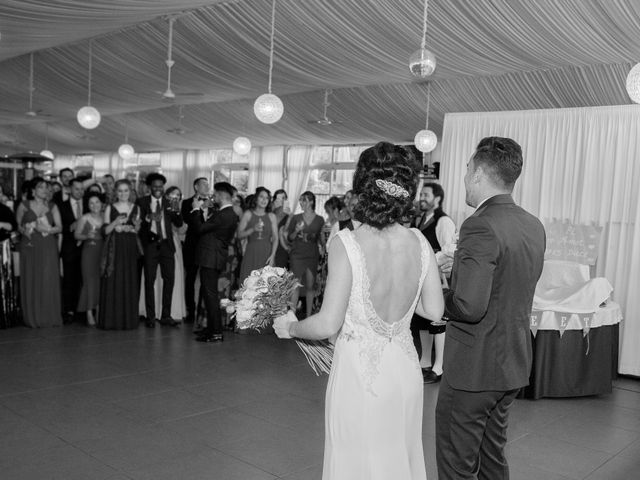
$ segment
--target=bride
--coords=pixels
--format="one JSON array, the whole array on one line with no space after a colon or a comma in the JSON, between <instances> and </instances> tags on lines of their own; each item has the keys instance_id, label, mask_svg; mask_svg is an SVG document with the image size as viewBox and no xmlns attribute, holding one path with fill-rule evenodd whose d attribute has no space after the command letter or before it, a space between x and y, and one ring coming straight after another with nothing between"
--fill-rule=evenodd
<instances>
[{"instance_id":1,"label":"bride","mask_svg":"<svg viewBox=\"0 0 640 480\"><path fill-rule=\"evenodd\" d=\"M443 298L436 261L430 246L418 230L405 228L399 222L410 211L416 192L419 166L411 153L399 146L382 142L362 152L354 175L353 190L360 200L354 210L354 219L362 223L352 231L346 229L339 232L330 245L328 275L322 308L318 314L299 322L292 312L275 320L274 327L279 338L325 339L338 334L326 396L323 480L385 479L426 480L422 438L423 379L409 329L413 311L427 318L440 319L443 312Z\"/></svg>"}]
</instances>

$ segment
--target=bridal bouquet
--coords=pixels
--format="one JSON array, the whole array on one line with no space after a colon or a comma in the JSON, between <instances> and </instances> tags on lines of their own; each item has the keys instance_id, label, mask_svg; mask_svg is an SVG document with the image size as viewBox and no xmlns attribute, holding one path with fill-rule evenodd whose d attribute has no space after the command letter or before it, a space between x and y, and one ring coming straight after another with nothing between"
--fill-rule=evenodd
<instances>
[{"instance_id":1,"label":"bridal bouquet","mask_svg":"<svg viewBox=\"0 0 640 480\"><path fill-rule=\"evenodd\" d=\"M235 303L227 299L221 299L221 306L230 314L235 315L236 324L238 329L254 329L260 331L271 325L274 318L286 314L290 306L290 299L296 288L300 286L297 280L291 272L283 268L266 266L260 269L255 270L245 280L235 296ZM296 339L297 344L316 374L329 373L332 355L332 347L324 342L318 342Z\"/></svg>"}]
</instances>

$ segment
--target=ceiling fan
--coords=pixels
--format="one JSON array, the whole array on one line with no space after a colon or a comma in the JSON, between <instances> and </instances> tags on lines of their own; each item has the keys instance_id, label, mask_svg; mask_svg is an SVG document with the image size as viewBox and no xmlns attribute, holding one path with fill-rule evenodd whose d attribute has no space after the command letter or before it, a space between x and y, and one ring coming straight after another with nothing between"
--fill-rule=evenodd
<instances>
[{"instance_id":1,"label":"ceiling fan","mask_svg":"<svg viewBox=\"0 0 640 480\"><path fill-rule=\"evenodd\" d=\"M324 93L323 112L323 117L320 119L312 120L308 120L308 123L313 124L317 124L323 126L327 126L337 124L341 124L343 121L329 119L327 113L328 108L330 105L329 101L329 97L332 93L332 89L326 89Z\"/></svg>"},{"instance_id":2,"label":"ceiling fan","mask_svg":"<svg viewBox=\"0 0 640 480\"><path fill-rule=\"evenodd\" d=\"M180 92L177 94L172 90L171 77L172 68L175 63L172 58L173 36L173 29L176 17L169 17L169 31L168 38L167 59L164 61L167 66L167 87L165 91L156 91L156 93L161 95L162 101L170 103L175 102L176 96L181 97L185 97L189 96L194 97L202 96L205 94L198 92Z\"/></svg>"},{"instance_id":3,"label":"ceiling fan","mask_svg":"<svg viewBox=\"0 0 640 480\"><path fill-rule=\"evenodd\" d=\"M34 82L34 55L35 54L31 53L29 67L30 65L28 89L29 93L29 101L28 110L23 114L31 118L40 117L51 117L51 114L46 113L41 109L34 109L33 104L33 92L35 91ZM3 111L13 113L19 113L17 112L11 112L7 110L1 110Z\"/></svg>"},{"instance_id":4,"label":"ceiling fan","mask_svg":"<svg viewBox=\"0 0 640 480\"><path fill-rule=\"evenodd\" d=\"M173 133L179 135L183 135L187 133L188 131L183 125L184 114L183 111L183 107L181 104L178 108L178 122L176 126L170 129L165 130L168 131L166 132Z\"/></svg>"}]
</instances>

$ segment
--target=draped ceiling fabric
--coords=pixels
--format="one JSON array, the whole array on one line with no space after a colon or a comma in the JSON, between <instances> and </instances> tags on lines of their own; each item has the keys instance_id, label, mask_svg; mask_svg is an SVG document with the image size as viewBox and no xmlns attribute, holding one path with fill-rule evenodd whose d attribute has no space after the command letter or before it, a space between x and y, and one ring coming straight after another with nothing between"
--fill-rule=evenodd
<instances>
[{"instance_id":1,"label":"draped ceiling fabric","mask_svg":"<svg viewBox=\"0 0 640 480\"><path fill-rule=\"evenodd\" d=\"M248 136L255 147L282 145L362 144L384 139L406 143L425 125L426 83L414 79L407 69L408 58L421 42L423 0L277 0L273 92L283 99L286 114L276 125L264 125L254 118L252 108L255 97L267 91L271 0L202 1L190 0L2 0L0 8L0 154L43 150L47 126L49 149L56 154L115 152L126 134L137 152L229 148L237 135ZM445 112L514 110L630 104L624 85L627 72L640 58L640 2L633 0L535 0L430 0L428 12L427 46L436 54L438 65L432 78L430 128L440 135ZM75 120L77 109L86 104L89 40L93 43L92 103L104 116L96 130L84 131ZM176 103L165 103L168 15L175 14L172 83ZM33 109L41 113L33 118L24 114L29 108L29 53L34 53ZM324 89L330 89L328 117L342 122L321 126ZM168 133L180 123L178 105L182 105L184 134Z\"/></svg>"},{"instance_id":2,"label":"draped ceiling fabric","mask_svg":"<svg viewBox=\"0 0 640 480\"><path fill-rule=\"evenodd\" d=\"M614 287L613 299L622 306L624 320L621 325L619 373L640 376L640 304L637 297L640 286L640 165L640 105L627 106L484 113L458 113L445 116L442 143L441 175L445 192L445 208L459 226L473 210L466 206L463 180L467 162L480 139L486 136L506 136L514 139L522 146L524 159L523 171L514 191L515 201L542 220L553 219L567 220L576 224L591 224L603 228L601 244L595 275L607 278Z\"/></svg>"}]
</instances>

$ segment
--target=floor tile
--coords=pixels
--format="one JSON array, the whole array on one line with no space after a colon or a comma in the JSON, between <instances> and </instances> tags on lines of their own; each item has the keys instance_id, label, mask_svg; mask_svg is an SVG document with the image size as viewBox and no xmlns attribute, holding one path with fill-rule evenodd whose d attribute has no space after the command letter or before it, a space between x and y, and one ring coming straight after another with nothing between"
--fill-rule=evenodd
<instances>
[{"instance_id":1,"label":"floor tile","mask_svg":"<svg viewBox=\"0 0 640 480\"><path fill-rule=\"evenodd\" d=\"M510 464L516 467L520 465L538 468L548 472L561 475L575 479L581 479L595 470L611 458L610 454L541 435L531 434L507 445L507 456Z\"/></svg>"}]
</instances>

